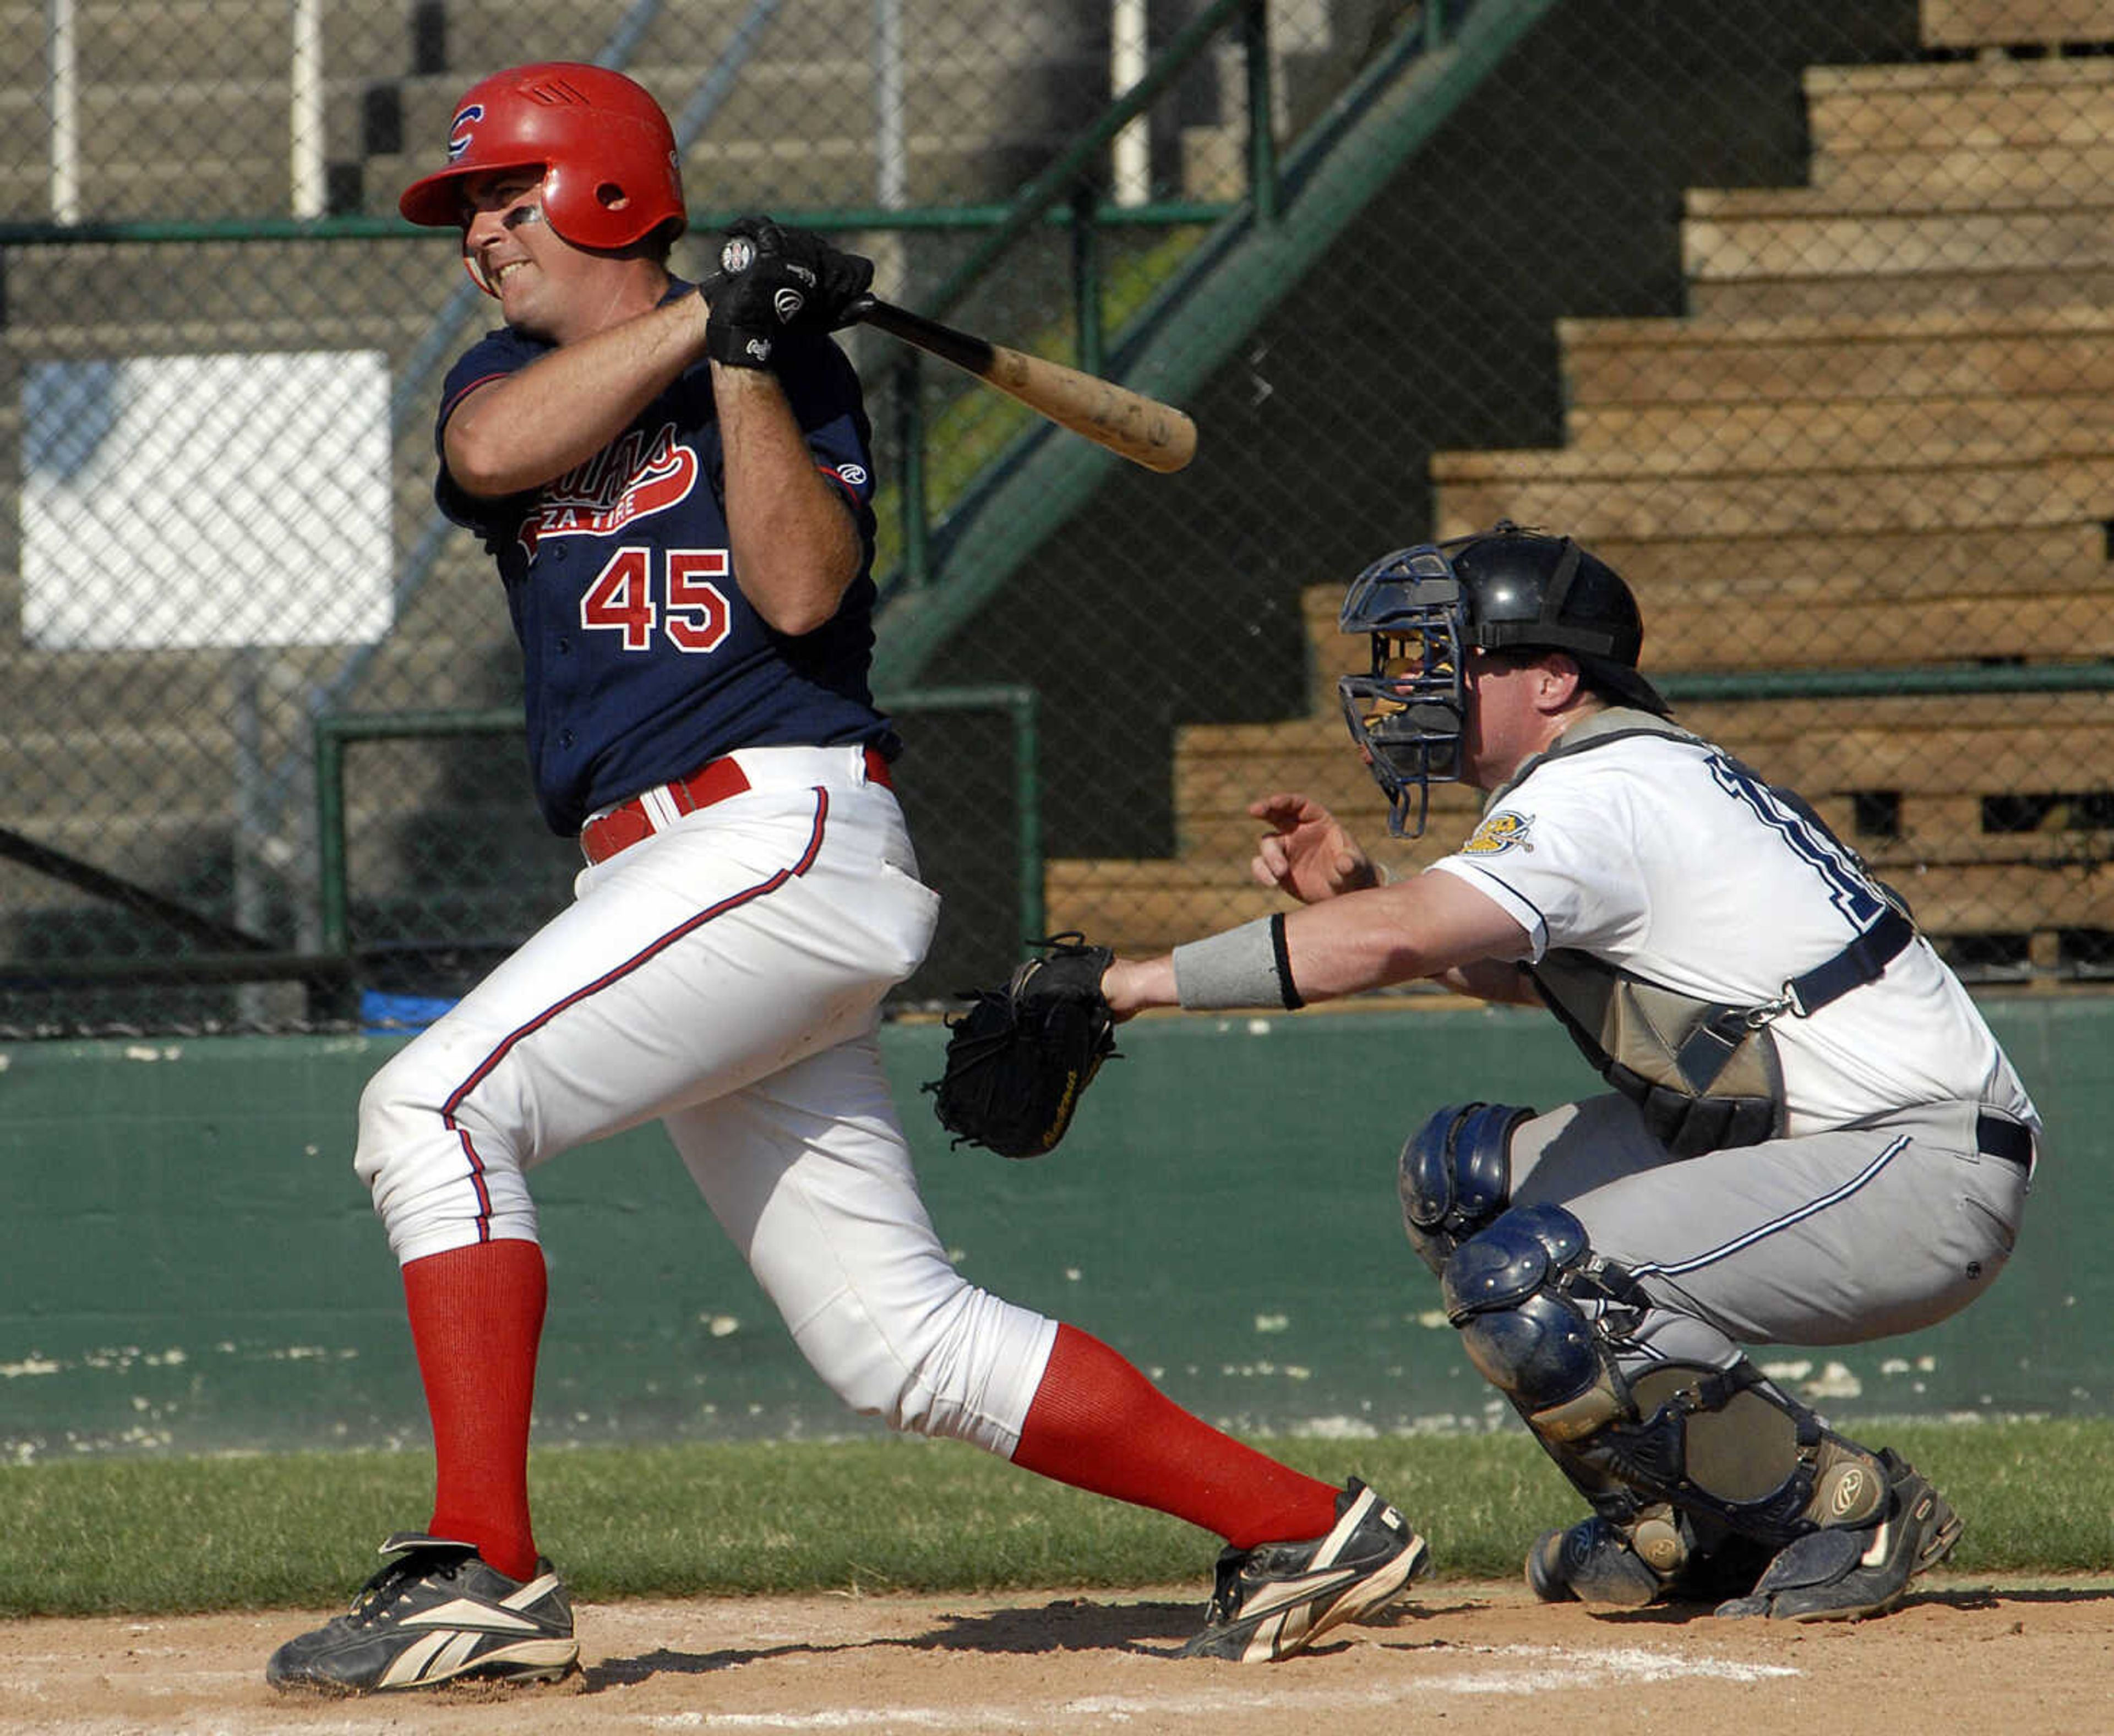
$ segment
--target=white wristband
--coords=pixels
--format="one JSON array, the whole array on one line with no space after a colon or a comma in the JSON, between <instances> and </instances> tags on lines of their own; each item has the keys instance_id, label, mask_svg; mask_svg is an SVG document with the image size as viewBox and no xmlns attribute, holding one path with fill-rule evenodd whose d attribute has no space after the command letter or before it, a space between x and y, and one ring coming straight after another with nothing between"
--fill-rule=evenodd
<instances>
[{"instance_id":1,"label":"white wristband","mask_svg":"<svg viewBox=\"0 0 2114 1736\"><path fill-rule=\"evenodd\" d=\"M1305 1004L1293 981L1284 937L1284 918L1281 913L1173 949L1178 1003L1191 1010L1213 1010L1276 1005L1293 1011Z\"/></svg>"}]
</instances>

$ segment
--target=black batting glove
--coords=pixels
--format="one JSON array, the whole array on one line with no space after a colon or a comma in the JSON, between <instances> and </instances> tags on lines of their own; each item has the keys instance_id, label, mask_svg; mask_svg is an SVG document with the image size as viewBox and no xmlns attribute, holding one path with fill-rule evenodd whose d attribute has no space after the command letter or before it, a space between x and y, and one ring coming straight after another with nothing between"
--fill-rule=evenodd
<instances>
[{"instance_id":1,"label":"black batting glove","mask_svg":"<svg viewBox=\"0 0 2114 1736\"><path fill-rule=\"evenodd\" d=\"M768 370L778 345L804 302L805 292L794 277L778 268L753 266L737 275L716 272L698 287L711 308L707 329L707 355L730 367Z\"/></svg>"},{"instance_id":2,"label":"black batting glove","mask_svg":"<svg viewBox=\"0 0 2114 1736\"><path fill-rule=\"evenodd\" d=\"M701 287L712 308L707 334L707 354L727 366L768 368L780 339L789 333L822 334L853 322L867 302L874 267L869 259L837 249L810 231L780 226L766 217L750 215L729 226L721 252L721 270Z\"/></svg>"},{"instance_id":3,"label":"black batting glove","mask_svg":"<svg viewBox=\"0 0 2114 1736\"><path fill-rule=\"evenodd\" d=\"M789 274L806 290L804 304L787 323L789 329L826 333L853 322L867 299L874 269L872 260L838 249L811 231L781 226L762 214L741 217L728 226L721 258L722 268L732 273L742 272L744 258Z\"/></svg>"}]
</instances>

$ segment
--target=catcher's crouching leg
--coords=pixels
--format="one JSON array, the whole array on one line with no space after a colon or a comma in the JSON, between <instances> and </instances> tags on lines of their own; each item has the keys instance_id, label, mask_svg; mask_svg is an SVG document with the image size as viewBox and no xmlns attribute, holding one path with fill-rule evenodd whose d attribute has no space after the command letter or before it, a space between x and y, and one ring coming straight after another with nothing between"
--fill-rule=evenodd
<instances>
[{"instance_id":1,"label":"catcher's crouching leg","mask_svg":"<svg viewBox=\"0 0 2114 1736\"><path fill-rule=\"evenodd\" d=\"M1582 1224L1561 1206L1517 1207L1457 1248L1442 1275L1445 1305L1471 1360L1515 1405L1548 1451L1595 1510L1594 1519L1540 1542L1528 1560L1529 1582L1544 1597L1576 1595L1588 1601L1631 1606L1666 1597L1727 1597L1720 1613L1819 1620L1880 1613L1899 1601L1912 1576L1942 1557L1958 1536L1960 1524L1929 1484L1890 1451L1874 1452L1846 1439L1769 1381L1744 1357L1726 1368L1667 1361L1628 1378L1616 1361L1613 1325L1650 1306L1649 1300L1623 1269L1591 1253Z\"/></svg>"}]
</instances>

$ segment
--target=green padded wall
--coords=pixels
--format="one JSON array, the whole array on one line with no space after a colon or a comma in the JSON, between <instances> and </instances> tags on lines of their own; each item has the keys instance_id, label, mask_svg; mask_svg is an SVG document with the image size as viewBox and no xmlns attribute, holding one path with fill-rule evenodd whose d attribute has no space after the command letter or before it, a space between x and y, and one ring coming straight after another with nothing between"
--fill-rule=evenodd
<instances>
[{"instance_id":1,"label":"green padded wall","mask_svg":"<svg viewBox=\"0 0 2114 1736\"><path fill-rule=\"evenodd\" d=\"M945 1032L932 1022L890 1026L883 1040L939 1231L971 1279L1108 1339L1204 1415L1243 1432L1492 1426L1509 1416L1462 1359L1400 1231L1393 1164L1403 1135L1439 1104L1475 1096L1547 1106L1597 1084L1545 1016L1516 1010L1385 1003L1290 1017L1151 1019L1131 1025L1059 1153L1030 1164L947 1148L917 1086L936 1073ZM392 1261L349 1163L359 1090L397 1039L341 1038L32 1044L0 1051L0 1218L8 1227L0 1295L0 1455L19 1460L97 1452L423 1443L423 1410ZM537 1178L553 1285L538 1403L541 1441L844 1434L879 1427L843 1411L801 1362L655 1127L561 1157ZM2025 1240L1993 1295L1963 1317L1915 1337L1845 1350L1759 1352L1830 1415L2114 1412L2114 1371L2093 1327L2114 1304L2114 1154L2103 1108L2114 1058L2114 1001L2024 994L1988 1004L2047 1116L2051 1137Z\"/></svg>"}]
</instances>

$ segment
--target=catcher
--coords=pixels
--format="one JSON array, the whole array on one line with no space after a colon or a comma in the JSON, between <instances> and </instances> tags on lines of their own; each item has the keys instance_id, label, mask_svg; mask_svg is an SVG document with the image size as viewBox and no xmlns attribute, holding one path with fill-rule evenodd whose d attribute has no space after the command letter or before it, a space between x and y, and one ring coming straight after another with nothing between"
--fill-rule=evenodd
<instances>
[{"instance_id":1,"label":"catcher","mask_svg":"<svg viewBox=\"0 0 2114 1736\"><path fill-rule=\"evenodd\" d=\"M1426 977L1489 1000L1546 1003L1612 1089L1548 1112L1497 1100L1444 1106L1412 1131L1398 1157L1398 1194L1410 1245L1434 1275L1469 1359L1511 1402L1590 1510L1532 1545L1526 1574L1540 1597L1614 1606L1702 1599L1726 1615L1805 1621L1879 1615L1954 1546L1961 1524L1929 1481L1893 1451L1853 1441L1755 1365L1742 1342L1819 1345L1869 1341L1938 1323L1985 1295L2011 1254L2037 1158L2040 1122L2025 1089L1969 996L1897 900L1797 798L1669 720L1668 705L1637 669L1642 621L1622 578L1573 541L1500 523L1489 532L1388 555L1351 585L1340 624L1370 640L1370 670L1340 683L1351 733L1389 800L1396 835L1421 831L1430 783L1460 780L1489 793L1481 822L1458 850L1416 878L1393 884L1329 811L1297 793L1264 797L1256 875L1306 907L1107 970L1105 998L1118 1019L1150 1007L1285 1007Z\"/></svg>"}]
</instances>

